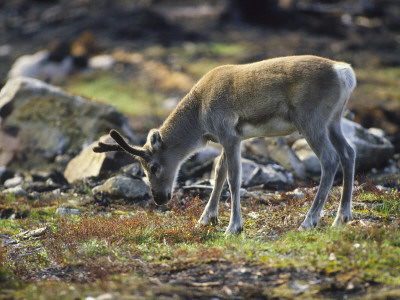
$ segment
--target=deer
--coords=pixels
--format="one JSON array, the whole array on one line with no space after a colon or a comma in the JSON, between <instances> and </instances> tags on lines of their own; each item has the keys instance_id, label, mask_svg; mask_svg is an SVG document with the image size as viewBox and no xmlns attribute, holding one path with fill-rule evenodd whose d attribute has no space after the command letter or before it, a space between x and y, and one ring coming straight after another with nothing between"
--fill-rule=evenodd
<instances>
[{"instance_id":1,"label":"deer","mask_svg":"<svg viewBox=\"0 0 400 300\"><path fill-rule=\"evenodd\" d=\"M180 165L189 157L211 142L218 143L223 147L215 168L215 182L209 199L199 220L199 225L210 225L218 223L218 204L224 184L227 178L231 199L231 212L229 224L225 232L226 236L242 233L243 225L240 202L241 168L241 141L255 137L270 137L285 136L297 131L304 137L319 159L321 166L320 184L312 204L299 228L305 230L320 225L320 216L340 162L343 172L343 187L336 217L332 226L339 226L352 220L351 202L355 168L355 151L345 138L341 126L342 115L350 96L356 85L356 76L350 64L310 55L273 58L253 63L237 65L225 65L214 68L200 79L166 119L160 128L149 130L146 142L142 147L129 145L116 130L111 130L110 135L117 144L99 143L93 148L93 152L124 151L138 158L148 179L152 196L157 205L165 205L171 198Z\"/></svg>"}]
</instances>

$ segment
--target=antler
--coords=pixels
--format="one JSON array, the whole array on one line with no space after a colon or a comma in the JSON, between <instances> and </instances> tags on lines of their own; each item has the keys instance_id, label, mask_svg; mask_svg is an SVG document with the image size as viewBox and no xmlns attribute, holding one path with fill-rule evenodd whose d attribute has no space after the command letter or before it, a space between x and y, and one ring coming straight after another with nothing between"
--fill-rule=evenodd
<instances>
[{"instance_id":1,"label":"antler","mask_svg":"<svg viewBox=\"0 0 400 300\"><path fill-rule=\"evenodd\" d=\"M148 157L145 151L138 147L130 146L121 135L119 132L114 129L112 129L109 134L118 144L119 145L113 144L108 144L100 142L93 149L94 152L98 153L114 151L123 151L127 152L132 155L137 156L144 158Z\"/></svg>"},{"instance_id":2,"label":"antler","mask_svg":"<svg viewBox=\"0 0 400 300\"><path fill-rule=\"evenodd\" d=\"M100 142L99 142L97 146L93 147L93 151L97 153L109 152L114 151L125 151L123 148L118 145L112 144L108 144Z\"/></svg>"}]
</instances>

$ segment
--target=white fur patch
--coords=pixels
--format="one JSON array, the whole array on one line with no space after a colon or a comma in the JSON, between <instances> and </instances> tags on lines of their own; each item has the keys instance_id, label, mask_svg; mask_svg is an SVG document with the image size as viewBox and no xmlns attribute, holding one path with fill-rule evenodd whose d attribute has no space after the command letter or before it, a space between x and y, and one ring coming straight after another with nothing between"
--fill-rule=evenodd
<instances>
[{"instance_id":1,"label":"white fur patch","mask_svg":"<svg viewBox=\"0 0 400 300\"><path fill-rule=\"evenodd\" d=\"M336 62L333 67L334 69L337 73L340 80L344 85L348 91L348 95L349 94L353 91L356 86L356 77L354 72L350 65L346 63L340 62Z\"/></svg>"}]
</instances>

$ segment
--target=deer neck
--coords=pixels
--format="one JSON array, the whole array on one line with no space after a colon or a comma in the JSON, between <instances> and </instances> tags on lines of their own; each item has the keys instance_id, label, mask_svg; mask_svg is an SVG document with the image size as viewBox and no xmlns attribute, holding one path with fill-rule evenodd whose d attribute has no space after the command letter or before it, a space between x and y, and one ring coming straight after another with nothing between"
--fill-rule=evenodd
<instances>
[{"instance_id":1,"label":"deer neck","mask_svg":"<svg viewBox=\"0 0 400 300\"><path fill-rule=\"evenodd\" d=\"M184 159L198 149L204 146L204 143L202 137L204 133L199 117L199 111L200 107L198 101L195 101L194 97L189 93L185 98L183 98L175 109L166 120L160 129L160 132L163 138L163 141L169 150L174 153L183 160Z\"/></svg>"}]
</instances>

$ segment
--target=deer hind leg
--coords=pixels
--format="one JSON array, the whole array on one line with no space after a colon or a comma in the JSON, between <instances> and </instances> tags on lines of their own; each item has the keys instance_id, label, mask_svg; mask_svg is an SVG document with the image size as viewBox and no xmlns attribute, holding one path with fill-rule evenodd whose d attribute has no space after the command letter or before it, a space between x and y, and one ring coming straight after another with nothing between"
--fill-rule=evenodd
<instances>
[{"instance_id":1,"label":"deer hind leg","mask_svg":"<svg viewBox=\"0 0 400 300\"><path fill-rule=\"evenodd\" d=\"M340 163L342 167L343 171L343 189L338 211L337 215L334 222L333 221L333 226L338 226L351 220L352 218L351 204L351 200L353 188L354 175L355 161L355 151L349 144L344 137L341 129L341 125L340 121L339 121L331 125L329 132L331 141L334 147L339 155L340 159Z\"/></svg>"},{"instance_id":2,"label":"deer hind leg","mask_svg":"<svg viewBox=\"0 0 400 300\"><path fill-rule=\"evenodd\" d=\"M231 194L231 212L230 221L225 233L226 235L233 234L239 234L243 229L243 224L240 205L240 196L241 174L241 160L240 141L239 139L223 145L227 160L228 174L228 182Z\"/></svg>"},{"instance_id":3,"label":"deer hind leg","mask_svg":"<svg viewBox=\"0 0 400 300\"><path fill-rule=\"evenodd\" d=\"M226 156L224 151L222 151L217 163L215 171L215 184L208 202L198 222L203 225L207 225L211 224L215 225L218 221L218 205L221 193L226 179L227 173L227 161Z\"/></svg>"},{"instance_id":4,"label":"deer hind leg","mask_svg":"<svg viewBox=\"0 0 400 300\"><path fill-rule=\"evenodd\" d=\"M339 156L336 152L331 142L327 133L327 130L319 129L319 133L313 132L308 135L303 133L307 141L320 160L321 166L321 178L318 190L311 207L308 212L305 219L298 229L301 230L308 229L319 225L320 215L332 184L339 164Z\"/></svg>"}]
</instances>

